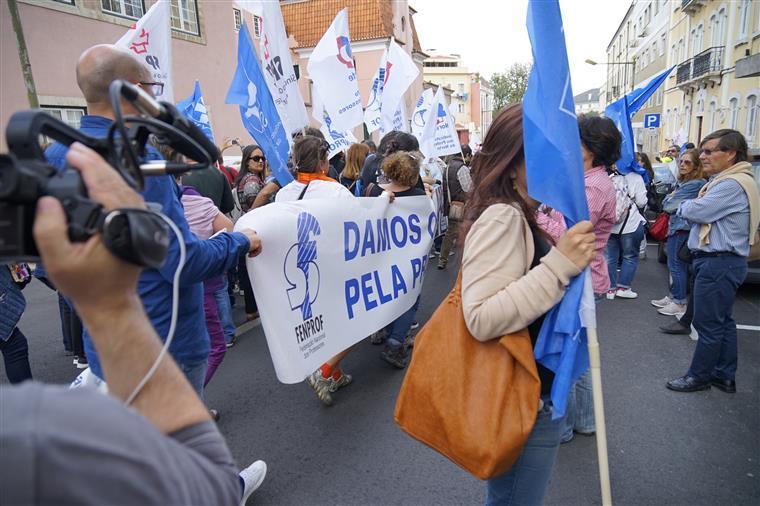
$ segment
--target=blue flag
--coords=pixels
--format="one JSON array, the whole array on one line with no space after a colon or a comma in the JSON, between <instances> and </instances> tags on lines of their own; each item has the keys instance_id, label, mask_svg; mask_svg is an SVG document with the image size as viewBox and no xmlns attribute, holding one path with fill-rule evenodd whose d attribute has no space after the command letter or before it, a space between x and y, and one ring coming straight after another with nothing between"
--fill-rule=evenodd
<instances>
[{"instance_id":1,"label":"blue flag","mask_svg":"<svg viewBox=\"0 0 760 506\"><path fill-rule=\"evenodd\" d=\"M207 109L204 102L198 80L196 80L193 94L185 100L179 102L177 105L178 110L182 113L196 125L213 143L214 139Z\"/></svg>"},{"instance_id":2,"label":"blue flag","mask_svg":"<svg viewBox=\"0 0 760 506\"><path fill-rule=\"evenodd\" d=\"M528 192L535 199L561 212L565 217L568 227L589 217L584 185L584 172L578 124L574 111L574 103L561 15L557 0L529 0L527 22L534 62L523 101L523 130ZM577 379L589 366L586 333L581 322L580 309L587 276L580 275L573 279L560 303L549 311L544 320L534 350L536 360L555 373L551 394L553 405L553 418L560 418L565 414L569 390ZM585 289L587 299L590 292Z\"/></svg>"},{"instance_id":3,"label":"blue flag","mask_svg":"<svg viewBox=\"0 0 760 506\"><path fill-rule=\"evenodd\" d=\"M287 166L289 151L288 137L261 70L259 62L253 48L246 24L244 22L239 30L238 45L237 68L226 97L225 103L239 105L242 122L246 129L261 148L278 183L283 186L293 181L293 177L288 170Z\"/></svg>"},{"instance_id":4,"label":"blue flag","mask_svg":"<svg viewBox=\"0 0 760 506\"><path fill-rule=\"evenodd\" d=\"M643 107L645 103L665 81L667 77L675 66L654 77L642 86L634 90L607 106L604 112L605 116L613 120L622 134L621 157L616 163L617 170L623 174L634 172L640 174L648 183L648 175L645 169L640 166L636 160L635 153L635 143L631 121L634 115Z\"/></svg>"}]
</instances>

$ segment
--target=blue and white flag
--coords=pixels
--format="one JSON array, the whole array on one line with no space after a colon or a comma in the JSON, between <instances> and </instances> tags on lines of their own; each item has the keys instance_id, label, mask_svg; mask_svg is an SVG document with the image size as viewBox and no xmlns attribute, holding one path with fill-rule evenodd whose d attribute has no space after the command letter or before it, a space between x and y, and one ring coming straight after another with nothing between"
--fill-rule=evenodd
<instances>
[{"instance_id":1,"label":"blue and white flag","mask_svg":"<svg viewBox=\"0 0 760 506\"><path fill-rule=\"evenodd\" d=\"M381 110L383 88L386 80L387 52L387 48L381 56L372 81L372 86L370 90L370 96L364 111L364 120L367 130L370 134L381 127Z\"/></svg>"},{"instance_id":2,"label":"blue and white flag","mask_svg":"<svg viewBox=\"0 0 760 506\"><path fill-rule=\"evenodd\" d=\"M428 111L431 106L433 98L433 90L429 88L424 90L416 103L415 109L412 116L411 125L412 134L420 140L426 121Z\"/></svg>"},{"instance_id":3,"label":"blue and white flag","mask_svg":"<svg viewBox=\"0 0 760 506\"><path fill-rule=\"evenodd\" d=\"M321 124L320 129L328 145L328 159L330 159L341 151L347 151L351 145L358 142L351 131L340 131L336 129L331 118L325 108L321 99L315 90L312 94L312 117Z\"/></svg>"},{"instance_id":4,"label":"blue and white flag","mask_svg":"<svg viewBox=\"0 0 760 506\"><path fill-rule=\"evenodd\" d=\"M528 191L533 198L564 214L568 227L589 217L584 187L584 174L578 125L575 110L560 9L557 0L529 0L527 23L534 61L523 102L523 131ZM585 327L595 327L594 303L589 273L588 268L585 273L573 279L560 303L547 313L534 349L536 360L555 373L551 394L554 420L565 415L569 390L580 375L588 369L589 363Z\"/></svg>"},{"instance_id":5,"label":"blue and white flag","mask_svg":"<svg viewBox=\"0 0 760 506\"><path fill-rule=\"evenodd\" d=\"M244 22L239 30L238 43L237 68L226 97L225 103L239 105L242 122L246 129L261 148L277 181L283 186L292 181L293 177L288 170L287 165L289 150L288 137L266 83L253 47L246 24Z\"/></svg>"},{"instance_id":6,"label":"blue and white flag","mask_svg":"<svg viewBox=\"0 0 760 506\"><path fill-rule=\"evenodd\" d=\"M198 80L196 79L193 94L185 100L181 101L177 104L177 109L189 119L213 142L215 142L207 109L203 98Z\"/></svg>"},{"instance_id":7,"label":"blue and white flag","mask_svg":"<svg viewBox=\"0 0 760 506\"><path fill-rule=\"evenodd\" d=\"M461 152L461 148L453 117L449 112L442 86L439 86L433 98L419 142L420 146L420 151L424 154L426 158L435 157L440 157Z\"/></svg>"},{"instance_id":8,"label":"blue and white flag","mask_svg":"<svg viewBox=\"0 0 760 506\"><path fill-rule=\"evenodd\" d=\"M635 153L636 149L631 120L636 113L643 107L645 103L665 81L667 77L675 66L654 77L628 94L607 106L604 112L605 116L613 120L620 131L622 136L621 151L621 158L616 163L617 170L623 174L634 172L642 176L645 182L648 182L648 175L645 169L637 163Z\"/></svg>"},{"instance_id":9,"label":"blue and white flag","mask_svg":"<svg viewBox=\"0 0 760 506\"><path fill-rule=\"evenodd\" d=\"M405 92L417 78L419 74L419 70L409 54L403 49L391 38L386 59L386 72L382 91L381 114L384 126L392 126L393 130L409 131L406 125L404 110L402 111L403 121L401 128L397 128L399 109L403 107Z\"/></svg>"}]
</instances>

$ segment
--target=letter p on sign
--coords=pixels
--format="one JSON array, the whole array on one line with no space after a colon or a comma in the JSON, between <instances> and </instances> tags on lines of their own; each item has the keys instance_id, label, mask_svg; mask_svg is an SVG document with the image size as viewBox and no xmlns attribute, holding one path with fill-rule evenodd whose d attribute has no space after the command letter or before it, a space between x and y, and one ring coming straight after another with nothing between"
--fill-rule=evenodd
<instances>
[{"instance_id":1,"label":"letter p on sign","mask_svg":"<svg viewBox=\"0 0 760 506\"><path fill-rule=\"evenodd\" d=\"M660 127L660 114L646 114L644 118L644 128L656 128Z\"/></svg>"}]
</instances>

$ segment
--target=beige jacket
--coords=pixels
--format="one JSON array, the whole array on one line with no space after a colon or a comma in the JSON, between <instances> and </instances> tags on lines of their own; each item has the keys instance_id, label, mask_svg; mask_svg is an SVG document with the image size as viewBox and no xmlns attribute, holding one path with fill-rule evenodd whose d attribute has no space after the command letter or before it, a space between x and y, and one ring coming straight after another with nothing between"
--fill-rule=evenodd
<instances>
[{"instance_id":1,"label":"beige jacket","mask_svg":"<svg viewBox=\"0 0 760 506\"><path fill-rule=\"evenodd\" d=\"M512 205L496 204L487 208L472 226L465 240L462 264L462 300L464 316L468 329L477 340L484 341L522 330L554 306L561 299L570 280L581 272L575 264L554 247L550 251L535 268L529 269L535 252L530 228L521 211Z\"/></svg>"}]
</instances>

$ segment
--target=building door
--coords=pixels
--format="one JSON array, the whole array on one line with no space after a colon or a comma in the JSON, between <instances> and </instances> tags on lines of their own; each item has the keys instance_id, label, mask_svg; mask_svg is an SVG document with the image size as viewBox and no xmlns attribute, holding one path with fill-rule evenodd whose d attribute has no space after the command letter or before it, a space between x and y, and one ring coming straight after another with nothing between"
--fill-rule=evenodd
<instances>
[{"instance_id":1,"label":"building door","mask_svg":"<svg viewBox=\"0 0 760 506\"><path fill-rule=\"evenodd\" d=\"M699 145L701 141L702 131L703 120L703 116L698 116L696 117L697 121L697 134L696 138L697 140L696 144Z\"/></svg>"}]
</instances>

